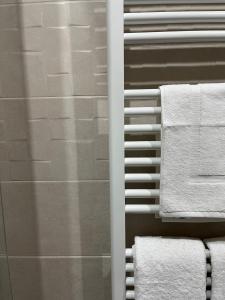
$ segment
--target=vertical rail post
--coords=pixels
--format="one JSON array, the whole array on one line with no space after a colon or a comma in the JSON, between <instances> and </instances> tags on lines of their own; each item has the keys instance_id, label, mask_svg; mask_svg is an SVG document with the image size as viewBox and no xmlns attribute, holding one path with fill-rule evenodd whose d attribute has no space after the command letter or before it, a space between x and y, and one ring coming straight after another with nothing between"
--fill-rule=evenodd
<instances>
[{"instance_id":1,"label":"vertical rail post","mask_svg":"<svg viewBox=\"0 0 225 300\"><path fill-rule=\"evenodd\" d=\"M107 3L108 49L108 86L109 108L109 112L110 156L110 182L111 226L111 239L112 269L112 300L125 300L125 202L124 157L124 13L124 4L123 0L108 0Z\"/></svg>"}]
</instances>

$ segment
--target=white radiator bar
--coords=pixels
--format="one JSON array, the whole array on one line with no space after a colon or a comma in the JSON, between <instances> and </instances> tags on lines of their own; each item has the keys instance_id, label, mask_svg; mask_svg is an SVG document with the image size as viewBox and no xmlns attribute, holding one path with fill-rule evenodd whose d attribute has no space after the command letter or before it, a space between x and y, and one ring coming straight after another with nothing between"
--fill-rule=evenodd
<instances>
[{"instance_id":1,"label":"white radiator bar","mask_svg":"<svg viewBox=\"0 0 225 300\"><path fill-rule=\"evenodd\" d=\"M133 249L131 248L127 248L125 251L125 257L128 258L133 258Z\"/></svg>"},{"instance_id":2,"label":"white radiator bar","mask_svg":"<svg viewBox=\"0 0 225 300\"><path fill-rule=\"evenodd\" d=\"M144 198L155 197L159 197L160 194L158 189L126 189L125 192L125 197L128 198Z\"/></svg>"},{"instance_id":3,"label":"white radiator bar","mask_svg":"<svg viewBox=\"0 0 225 300\"><path fill-rule=\"evenodd\" d=\"M125 158L125 166L141 166L160 165L160 163L161 159L156 157L151 158L145 157L141 158L137 157L132 157L134 158Z\"/></svg>"},{"instance_id":4,"label":"white radiator bar","mask_svg":"<svg viewBox=\"0 0 225 300\"><path fill-rule=\"evenodd\" d=\"M135 292L131 290L129 291L127 291L126 294L126 299L135 299Z\"/></svg>"},{"instance_id":5,"label":"white radiator bar","mask_svg":"<svg viewBox=\"0 0 225 300\"><path fill-rule=\"evenodd\" d=\"M161 130L161 125L157 124L139 124L135 125L125 125L124 127L124 131L125 133L138 132L160 132Z\"/></svg>"},{"instance_id":6,"label":"white radiator bar","mask_svg":"<svg viewBox=\"0 0 225 300\"><path fill-rule=\"evenodd\" d=\"M124 107L124 112L125 116L132 115L141 115L150 114L148 115L160 114L161 112L161 107L126 107L125 109Z\"/></svg>"},{"instance_id":7,"label":"white radiator bar","mask_svg":"<svg viewBox=\"0 0 225 300\"><path fill-rule=\"evenodd\" d=\"M126 263L125 268L126 272L133 272L134 270L134 264L132 263Z\"/></svg>"},{"instance_id":8,"label":"white radiator bar","mask_svg":"<svg viewBox=\"0 0 225 300\"><path fill-rule=\"evenodd\" d=\"M134 286L134 277L126 277L126 286Z\"/></svg>"},{"instance_id":9,"label":"white radiator bar","mask_svg":"<svg viewBox=\"0 0 225 300\"><path fill-rule=\"evenodd\" d=\"M130 90L124 90L124 97L126 101L126 99L137 98L144 98L155 97L160 96L160 90L158 89L132 89Z\"/></svg>"},{"instance_id":10,"label":"white radiator bar","mask_svg":"<svg viewBox=\"0 0 225 300\"><path fill-rule=\"evenodd\" d=\"M160 179L160 174L152 173L153 174L147 173L129 173L125 174L125 182L146 182L159 181Z\"/></svg>"},{"instance_id":11,"label":"white radiator bar","mask_svg":"<svg viewBox=\"0 0 225 300\"><path fill-rule=\"evenodd\" d=\"M154 214L159 212L159 205L154 204L150 204L148 205L142 204L138 205L128 204L129 205L125 205L125 212L128 214Z\"/></svg>"},{"instance_id":12,"label":"white radiator bar","mask_svg":"<svg viewBox=\"0 0 225 300\"><path fill-rule=\"evenodd\" d=\"M162 24L189 23L208 23L212 22L214 23L225 22L225 11L183 11L181 12L154 12L132 13L125 13L124 18L125 24Z\"/></svg>"},{"instance_id":13,"label":"white radiator bar","mask_svg":"<svg viewBox=\"0 0 225 300\"><path fill-rule=\"evenodd\" d=\"M125 142L124 144L124 148L127 150L145 149L160 149L161 147L161 142L159 141L133 141L129 142Z\"/></svg>"},{"instance_id":14,"label":"white radiator bar","mask_svg":"<svg viewBox=\"0 0 225 300\"><path fill-rule=\"evenodd\" d=\"M215 42L224 41L225 43L225 31L223 30L206 30L202 31L179 31L157 32L151 32L129 33L124 33L124 40L126 44L147 43L175 43L179 42L182 43L186 42L190 43L197 42Z\"/></svg>"}]
</instances>

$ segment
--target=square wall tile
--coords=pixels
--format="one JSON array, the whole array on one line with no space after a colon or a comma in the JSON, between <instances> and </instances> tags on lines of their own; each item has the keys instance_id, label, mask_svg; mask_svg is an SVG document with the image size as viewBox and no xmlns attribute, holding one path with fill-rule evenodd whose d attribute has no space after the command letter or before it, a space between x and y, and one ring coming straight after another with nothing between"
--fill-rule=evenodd
<instances>
[{"instance_id":1,"label":"square wall tile","mask_svg":"<svg viewBox=\"0 0 225 300\"><path fill-rule=\"evenodd\" d=\"M24 258L15 257L9 258L9 262L13 289L14 300L87 300L93 299L102 300L111 300L110 277L110 258L100 258L102 257L90 258L64 257L48 257Z\"/></svg>"},{"instance_id":2,"label":"square wall tile","mask_svg":"<svg viewBox=\"0 0 225 300\"><path fill-rule=\"evenodd\" d=\"M104 255L110 252L109 213L109 191L108 182L102 181L87 181L85 182L5 182L1 183L2 191L2 198L5 216L6 234L9 255L71 255Z\"/></svg>"}]
</instances>

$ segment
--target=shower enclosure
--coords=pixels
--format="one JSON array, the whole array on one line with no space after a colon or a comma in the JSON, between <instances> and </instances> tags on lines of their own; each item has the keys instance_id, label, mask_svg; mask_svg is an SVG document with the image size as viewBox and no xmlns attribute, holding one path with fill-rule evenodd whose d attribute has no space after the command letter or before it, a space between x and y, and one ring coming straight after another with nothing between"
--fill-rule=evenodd
<instances>
[{"instance_id":1,"label":"shower enclosure","mask_svg":"<svg viewBox=\"0 0 225 300\"><path fill-rule=\"evenodd\" d=\"M2 203L0 197L0 299L3 300L13 300L12 296L10 282L9 270L8 263L7 250L5 238L5 231L3 213Z\"/></svg>"}]
</instances>

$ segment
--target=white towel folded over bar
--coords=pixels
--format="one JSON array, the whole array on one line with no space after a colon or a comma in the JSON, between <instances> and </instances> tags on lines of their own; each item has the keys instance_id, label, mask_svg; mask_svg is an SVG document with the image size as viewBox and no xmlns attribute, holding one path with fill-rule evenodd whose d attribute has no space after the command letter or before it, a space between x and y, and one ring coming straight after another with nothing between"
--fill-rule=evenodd
<instances>
[{"instance_id":1,"label":"white towel folded over bar","mask_svg":"<svg viewBox=\"0 0 225 300\"><path fill-rule=\"evenodd\" d=\"M155 237L135 237L135 245L133 246L134 258L134 275L135 297L136 300L170 300L174 299L179 300L189 299L196 300L206 300L206 262L205 247L201 240L196 239Z\"/></svg>"},{"instance_id":2,"label":"white towel folded over bar","mask_svg":"<svg viewBox=\"0 0 225 300\"><path fill-rule=\"evenodd\" d=\"M224 237L222 238L209 239L205 241L210 251L212 270L211 276L212 278L211 296L211 300L224 300L225 298L225 238Z\"/></svg>"},{"instance_id":3,"label":"white towel folded over bar","mask_svg":"<svg viewBox=\"0 0 225 300\"><path fill-rule=\"evenodd\" d=\"M160 192L160 214L166 221L169 218L184 218L182 221L202 218L203 222L217 219L221 221L221 219L225 220L225 114L225 83L219 83L217 84L180 85L161 86L162 115L162 126Z\"/></svg>"}]
</instances>

